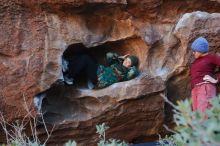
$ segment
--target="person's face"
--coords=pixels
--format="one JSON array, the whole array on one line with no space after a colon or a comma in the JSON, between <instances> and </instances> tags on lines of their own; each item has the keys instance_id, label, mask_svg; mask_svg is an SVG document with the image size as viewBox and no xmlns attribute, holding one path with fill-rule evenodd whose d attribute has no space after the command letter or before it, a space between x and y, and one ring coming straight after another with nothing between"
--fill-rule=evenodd
<instances>
[{"instance_id":1,"label":"person's face","mask_svg":"<svg viewBox=\"0 0 220 146\"><path fill-rule=\"evenodd\" d=\"M131 67L132 63L130 58L128 56L123 62L123 66L125 66L127 68Z\"/></svg>"},{"instance_id":2,"label":"person's face","mask_svg":"<svg viewBox=\"0 0 220 146\"><path fill-rule=\"evenodd\" d=\"M195 51L193 51L193 55L196 59L201 57L202 55L202 53Z\"/></svg>"}]
</instances>

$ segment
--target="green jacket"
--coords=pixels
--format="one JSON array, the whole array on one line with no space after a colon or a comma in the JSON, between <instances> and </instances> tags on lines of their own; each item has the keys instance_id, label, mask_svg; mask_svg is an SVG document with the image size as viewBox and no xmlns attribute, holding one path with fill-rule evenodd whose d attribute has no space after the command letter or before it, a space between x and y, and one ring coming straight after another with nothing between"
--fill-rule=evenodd
<instances>
[{"instance_id":1,"label":"green jacket","mask_svg":"<svg viewBox=\"0 0 220 146\"><path fill-rule=\"evenodd\" d=\"M120 56L116 53L110 52L106 54L106 59L108 66L106 67L102 65L99 65L98 68L97 73L98 79L97 88L103 88L108 86L112 84L117 82L129 80L137 76L139 73L138 69L135 67L133 67L127 68L123 66L123 60L118 57Z\"/></svg>"}]
</instances>

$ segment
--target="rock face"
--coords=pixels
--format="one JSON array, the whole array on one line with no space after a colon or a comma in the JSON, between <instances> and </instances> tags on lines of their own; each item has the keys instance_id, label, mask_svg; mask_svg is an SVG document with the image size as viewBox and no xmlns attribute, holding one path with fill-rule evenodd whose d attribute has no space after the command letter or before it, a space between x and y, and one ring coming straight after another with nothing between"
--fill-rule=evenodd
<instances>
[{"instance_id":1,"label":"rock face","mask_svg":"<svg viewBox=\"0 0 220 146\"><path fill-rule=\"evenodd\" d=\"M151 78L142 75L133 80L116 84L101 90L77 89L73 87L65 86L61 83L54 83L50 89L48 90L42 104L42 111L44 114L44 118L45 122L56 124L53 135L50 140L49 144L54 145L59 138L59 143L67 142L70 137L63 136L60 139L60 134L67 135L71 132L71 137L75 138L77 142L86 145L96 145L98 138L95 129L96 124L99 124L103 122L107 123L111 128L106 135L111 135L111 137L123 139L127 141L137 141L140 136L154 135L156 131L159 132L164 116L163 111L164 111L163 107L164 103L162 98L158 94L163 92L165 88L163 80L160 78ZM46 134L43 132L38 136L42 137ZM78 135L83 132L82 136Z\"/></svg>"},{"instance_id":2,"label":"rock face","mask_svg":"<svg viewBox=\"0 0 220 146\"><path fill-rule=\"evenodd\" d=\"M123 139L129 142L138 142L144 137L155 135L160 132L162 126L170 116L170 112L159 93L165 93L173 101L190 97L189 72L189 65L192 59L190 48L191 42L198 36L205 36L210 43L210 49L212 53L219 53L220 43L220 3L216 0L175 1L167 0L118 0L75 0L53 1L42 0L38 1L27 1L1 0L0 7L0 73L0 109L8 121L24 117L26 113L23 106L25 99L31 107L33 98L37 93L46 90L41 108L45 113L44 117L47 122L57 124L54 133L49 141L51 145L64 142L71 138L84 145L94 145L98 139L95 133L95 124L106 122L111 128L107 134L110 137ZM61 77L61 57L66 48L71 45L76 49L76 44L81 44L89 51L94 54L97 59L101 61L104 54L109 51L116 51L122 54L128 53L137 55L140 60L141 75L133 80L115 84L102 90L86 90L81 87L77 89L65 86L60 83L53 83ZM41 131L40 136L44 138L45 132ZM0 136L3 142L4 137Z\"/></svg>"}]
</instances>

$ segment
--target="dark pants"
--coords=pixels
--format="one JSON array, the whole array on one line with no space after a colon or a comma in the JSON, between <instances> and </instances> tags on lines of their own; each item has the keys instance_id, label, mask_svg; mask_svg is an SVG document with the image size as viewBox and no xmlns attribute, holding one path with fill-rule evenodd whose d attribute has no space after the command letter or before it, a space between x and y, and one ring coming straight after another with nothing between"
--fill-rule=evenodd
<instances>
[{"instance_id":1,"label":"dark pants","mask_svg":"<svg viewBox=\"0 0 220 146\"><path fill-rule=\"evenodd\" d=\"M89 80L94 84L98 83L97 82L97 70L98 66L96 60L90 56L86 54L78 54L73 56L72 56L66 59L64 59L68 61L68 70L64 72L63 71L63 75L68 77L69 78L74 78L72 79L76 80L78 79L80 75L85 74L88 80Z\"/></svg>"}]
</instances>

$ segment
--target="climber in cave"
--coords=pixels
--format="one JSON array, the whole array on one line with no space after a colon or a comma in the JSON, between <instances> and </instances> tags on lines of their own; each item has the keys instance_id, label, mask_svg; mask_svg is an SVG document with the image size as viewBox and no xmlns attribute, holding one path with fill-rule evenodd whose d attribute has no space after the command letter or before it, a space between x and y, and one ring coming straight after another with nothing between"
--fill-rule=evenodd
<instances>
[{"instance_id":1,"label":"climber in cave","mask_svg":"<svg viewBox=\"0 0 220 146\"><path fill-rule=\"evenodd\" d=\"M120 56L116 53L112 52L110 52L106 54L106 60L107 66L101 65L100 65L89 55L85 53L77 54L72 56L68 59L62 58L63 62L62 63L62 70L64 81L67 85L74 85L76 84L76 80L83 71L87 73L86 74L88 81L88 88L91 89L98 89L106 87L112 84L117 82L129 80L137 76L139 72L137 68L139 61L137 57L133 55L128 55Z\"/></svg>"},{"instance_id":2,"label":"climber in cave","mask_svg":"<svg viewBox=\"0 0 220 146\"><path fill-rule=\"evenodd\" d=\"M193 51L193 54L195 59L191 65L190 71L191 79L192 93L191 91L192 97L192 105L193 111L202 111L202 112L211 107L210 103L209 103L212 98L216 96L216 84L219 83L220 79L220 75L216 76L215 75L215 70L217 66L220 66L220 56L209 54L208 51L209 46L208 42L205 38L201 37L199 37L192 43L191 47Z\"/></svg>"}]
</instances>

